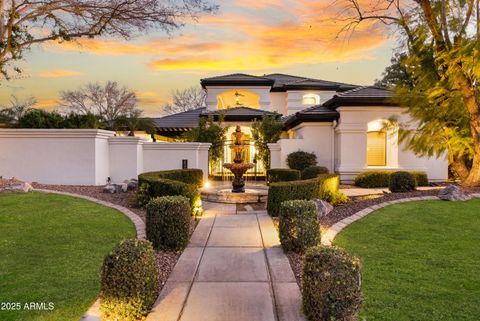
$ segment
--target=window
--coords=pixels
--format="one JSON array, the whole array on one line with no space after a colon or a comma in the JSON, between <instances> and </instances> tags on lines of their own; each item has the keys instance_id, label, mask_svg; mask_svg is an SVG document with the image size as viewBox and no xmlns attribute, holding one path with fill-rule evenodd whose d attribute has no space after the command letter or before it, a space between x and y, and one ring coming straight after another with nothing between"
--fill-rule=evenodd
<instances>
[{"instance_id":1,"label":"window","mask_svg":"<svg viewBox=\"0 0 480 321\"><path fill-rule=\"evenodd\" d=\"M304 105L315 105L320 103L320 99L319 95L313 94L307 94L303 96L302 103Z\"/></svg>"},{"instance_id":2,"label":"window","mask_svg":"<svg viewBox=\"0 0 480 321\"><path fill-rule=\"evenodd\" d=\"M367 166L386 166L386 135L385 131L373 131L367 133Z\"/></svg>"}]
</instances>

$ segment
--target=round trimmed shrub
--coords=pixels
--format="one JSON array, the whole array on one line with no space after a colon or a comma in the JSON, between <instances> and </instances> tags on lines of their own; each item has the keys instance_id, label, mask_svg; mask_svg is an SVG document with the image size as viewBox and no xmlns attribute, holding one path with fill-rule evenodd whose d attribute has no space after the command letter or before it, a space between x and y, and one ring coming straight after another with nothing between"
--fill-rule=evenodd
<instances>
[{"instance_id":1,"label":"round trimmed shrub","mask_svg":"<svg viewBox=\"0 0 480 321\"><path fill-rule=\"evenodd\" d=\"M267 173L267 182L269 183L278 182L291 181L300 180L300 175L301 177L300 171L293 169L277 168L273 168L275 169L268 169L266 175Z\"/></svg>"},{"instance_id":2,"label":"round trimmed shrub","mask_svg":"<svg viewBox=\"0 0 480 321\"><path fill-rule=\"evenodd\" d=\"M329 174L329 169L323 166L310 166L306 168L301 172L301 178L304 179L309 179L317 177L320 175L325 174Z\"/></svg>"},{"instance_id":3,"label":"round trimmed shrub","mask_svg":"<svg viewBox=\"0 0 480 321\"><path fill-rule=\"evenodd\" d=\"M128 239L118 244L110 254L105 257L101 273L101 306L102 320L112 320L133 321L144 320L154 303L159 293L159 285L158 272L155 259L155 253L151 244L149 241L133 239Z\"/></svg>"},{"instance_id":4,"label":"round trimmed shrub","mask_svg":"<svg viewBox=\"0 0 480 321\"><path fill-rule=\"evenodd\" d=\"M316 166L317 164L317 158L315 154L302 151L296 151L298 152L293 152L287 155L287 163L289 167L289 168L298 170L302 171L306 168L312 166Z\"/></svg>"},{"instance_id":5,"label":"round trimmed shrub","mask_svg":"<svg viewBox=\"0 0 480 321\"><path fill-rule=\"evenodd\" d=\"M359 259L338 248L329 246L317 246L307 250L303 267L302 278L302 300L304 312L308 320L315 321L345 320L352 321L356 319L362 303L360 264Z\"/></svg>"},{"instance_id":6,"label":"round trimmed shrub","mask_svg":"<svg viewBox=\"0 0 480 321\"><path fill-rule=\"evenodd\" d=\"M407 192L414 191L416 188L416 182L415 178L411 173L403 171L399 171L391 174L390 181L389 190L392 192Z\"/></svg>"},{"instance_id":7,"label":"round trimmed shrub","mask_svg":"<svg viewBox=\"0 0 480 321\"><path fill-rule=\"evenodd\" d=\"M191 219L189 202L188 198L181 196L165 196L153 199L147 204L146 219L146 235L148 240L151 241L155 249L183 249L188 245L190 233L190 227Z\"/></svg>"},{"instance_id":8,"label":"round trimmed shrub","mask_svg":"<svg viewBox=\"0 0 480 321\"><path fill-rule=\"evenodd\" d=\"M354 181L355 185L361 187L365 188L369 188L388 187L389 185L391 172L385 171L365 171L356 176Z\"/></svg>"},{"instance_id":9,"label":"round trimmed shrub","mask_svg":"<svg viewBox=\"0 0 480 321\"><path fill-rule=\"evenodd\" d=\"M410 172L414 177L418 186L427 186L429 185L428 176L426 172L415 171L411 171L413 172Z\"/></svg>"},{"instance_id":10,"label":"round trimmed shrub","mask_svg":"<svg viewBox=\"0 0 480 321\"><path fill-rule=\"evenodd\" d=\"M297 251L302 252L309 247L317 245L320 241L320 226L318 217L316 204L312 201L304 200L293 200L281 203L279 221L279 233L281 244L286 251Z\"/></svg>"}]
</instances>

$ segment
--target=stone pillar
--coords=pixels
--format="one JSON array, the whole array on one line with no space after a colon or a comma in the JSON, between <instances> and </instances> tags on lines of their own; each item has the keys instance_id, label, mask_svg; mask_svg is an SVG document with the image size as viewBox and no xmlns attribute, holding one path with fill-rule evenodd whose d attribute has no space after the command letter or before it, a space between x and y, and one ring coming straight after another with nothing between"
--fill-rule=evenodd
<instances>
[{"instance_id":1,"label":"stone pillar","mask_svg":"<svg viewBox=\"0 0 480 321\"><path fill-rule=\"evenodd\" d=\"M270 151L270 168L281 168L281 145L278 143L271 143L267 145Z\"/></svg>"},{"instance_id":2,"label":"stone pillar","mask_svg":"<svg viewBox=\"0 0 480 321\"><path fill-rule=\"evenodd\" d=\"M202 169L203 173L204 181L205 183L208 179L209 169L209 157L208 152L212 144L208 143L200 143L198 147L197 158L197 168Z\"/></svg>"}]
</instances>

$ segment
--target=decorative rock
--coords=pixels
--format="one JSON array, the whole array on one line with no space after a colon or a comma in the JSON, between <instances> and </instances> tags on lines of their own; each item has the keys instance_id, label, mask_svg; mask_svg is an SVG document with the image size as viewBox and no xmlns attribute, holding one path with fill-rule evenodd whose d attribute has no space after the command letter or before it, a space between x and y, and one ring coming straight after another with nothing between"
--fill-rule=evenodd
<instances>
[{"instance_id":1,"label":"decorative rock","mask_svg":"<svg viewBox=\"0 0 480 321\"><path fill-rule=\"evenodd\" d=\"M131 180L127 181L128 186L128 190L135 190L137 188L138 184L138 180L136 179L129 179Z\"/></svg>"},{"instance_id":2,"label":"decorative rock","mask_svg":"<svg viewBox=\"0 0 480 321\"><path fill-rule=\"evenodd\" d=\"M325 200L317 199L312 200L316 203L317 207L317 211L318 217L319 219L326 216L333 210L333 206Z\"/></svg>"},{"instance_id":3,"label":"decorative rock","mask_svg":"<svg viewBox=\"0 0 480 321\"><path fill-rule=\"evenodd\" d=\"M32 190L33 190L33 188L29 183L21 181L13 177L12 179L0 179L0 192L28 192Z\"/></svg>"},{"instance_id":4,"label":"decorative rock","mask_svg":"<svg viewBox=\"0 0 480 321\"><path fill-rule=\"evenodd\" d=\"M443 189L439 192L438 197L443 200L450 201L463 201L470 200L472 196L470 196L460 189L460 187L456 185L449 185Z\"/></svg>"},{"instance_id":5,"label":"decorative rock","mask_svg":"<svg viewBox=\"0 0 480 321\"><path fill-rule=\"evenodd\" d=\"M109 193L112 194L116 193L117 190L115 185L109 184L107 185L103 188L103 192L105 193Z\"/></svg>"},{"instance_id":6,"label":"decorative rock","mask_svg":"<svg viewBox=\"0 0 480 321\"><path fill-rule=\"evenodd\" d=\"M120 185L121 191L124 192L124 193L128 191L128 180L126 184L125 182Z\"/></svg>"}]
</instances>

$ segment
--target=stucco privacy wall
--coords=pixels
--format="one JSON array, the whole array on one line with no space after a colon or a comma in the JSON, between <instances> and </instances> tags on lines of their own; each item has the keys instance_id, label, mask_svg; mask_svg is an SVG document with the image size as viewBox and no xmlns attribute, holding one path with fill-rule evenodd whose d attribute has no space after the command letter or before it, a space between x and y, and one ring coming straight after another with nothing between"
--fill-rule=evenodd
<instances>
[{"instance_id":1,"label":"stucco privacy wall","mask_svg":"<svg viewBox=\"0 0 480 321\"><path fill-rule=\"evenodd\" d=\"M6 178L15 177L30 182L36 182L50 184L91 185L102 185L106 183L109 176L113 182L119 183L126 179L134 178L140 173L147 171L174 169L182 168L182 159L188 160L188 168L201 168L206 176L208 175L208 150L211 144L201 143L148 143L145 139L136 137L114 137L114 132L102 130L78 129L0 129L0 175Z\"/></svg>"}]
</instances>

